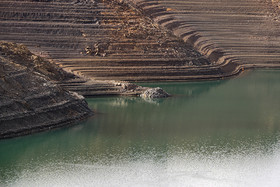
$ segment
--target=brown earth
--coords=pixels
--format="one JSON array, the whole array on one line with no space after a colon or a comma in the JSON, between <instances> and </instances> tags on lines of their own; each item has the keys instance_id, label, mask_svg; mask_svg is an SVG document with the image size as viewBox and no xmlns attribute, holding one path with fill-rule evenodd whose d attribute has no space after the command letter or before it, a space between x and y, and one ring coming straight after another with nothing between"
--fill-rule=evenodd
<instances>
[{"instance_id":1,"label":"brown earth","mask_svg":"<svg viewBox=\"0 0 280 187\"><path fill-rule=\"evenodd\" d=\"M58 63L62 67L74 72L75 74L93 78L96 80L124 80L128 81L177 80L208 79L222 78L234 75L240 72L237 62L234 58L230 58L219 49L206 53L193 47L197 36L190 37L189 42L185 42L182 38L175 36L168 27L165 28L160 24L149 18L141 12L125 3L126 1L121 2L105 0L97 0L93 1L87 0L75 0L71 1L59 0L41 1L25 0L21 1L13 0L4 0L0 2L0 40L3 40L22 43L28 46L32 52L42 55Z\"/></svg>"},{"instance_id":2,"label":"brown earth","mask_svg":"<svg viewBox=\"0 0 280 187\"><path fill-rule=\"evenodd\" d=\"M152 19L154 23L158 24L162 27L172 31L172 33L191 45L199 52L207 57L210 61L223 62L225 57L227 58L227 63L231 64L233 63L237 64L237 69L243 68L247 69L252 68L280 68L280 25L279 8L275 6L278 2L269 0L203 0L125 0L133 6ZM211 60L212 54L217 58ZM231 71L231 69L226 70Z\"/></svg>"}]
</instances>

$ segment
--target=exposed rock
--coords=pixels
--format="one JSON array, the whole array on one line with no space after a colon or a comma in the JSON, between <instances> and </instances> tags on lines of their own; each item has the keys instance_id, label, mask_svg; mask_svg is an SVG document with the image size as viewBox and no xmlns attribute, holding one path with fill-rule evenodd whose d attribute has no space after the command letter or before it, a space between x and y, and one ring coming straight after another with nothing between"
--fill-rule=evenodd
<instances>
[{"instance_id":1,"label":"exposed rock","mask_svg":"<svg viewBox=\"0 0 280 187\"><path fill-rule=\"evenodd\" d=\"M138 86L134 84L130 83L121 83L122 88L126 90L135 90Z\"/></svg>"},{"instance_id":2,"label":"exposed rock","mask_svg":"<svg viewBox=\"0 0 280 187\"><path fill-rule=\"evenodd\" d=\"M65 71L54 63L46 60L45 59L30 52L26 46L21 44L17 44L8 42L0 42L0 51L3 57L4 57L10 61L12 61L17 64L27 68L47 77L52 80L59 81L75 78L75 75L71 73Z\"/></svg>"},{"instance_id":3,"label":"exposed rock","mask_svg":"<svg viewBox=\"0 0 280 187\"><path fill-rule=\"evenodd\" d=\"M50 63L39 58L39 60L23 46L10 43L0 42L0 139L18 136L68 125L92 115L92 111L88 107L84 98L76 93L69 92L63 89L55 83L52 79L56 79L58 80L68 76L62 69L59 73L59 68L51 65Z\"/></svg>"},{"instance_id":4,"label":"exposed rock","mask_svg":"<svg viewBox=\"0 0 280 187\"><path fill-rule=\"evenodd\" d=\"M169 97L170 95L161 88L159 87L155 88L150 88L145 91L140 96L145 99L161 98Z\"/></svg>"}]
</instances>

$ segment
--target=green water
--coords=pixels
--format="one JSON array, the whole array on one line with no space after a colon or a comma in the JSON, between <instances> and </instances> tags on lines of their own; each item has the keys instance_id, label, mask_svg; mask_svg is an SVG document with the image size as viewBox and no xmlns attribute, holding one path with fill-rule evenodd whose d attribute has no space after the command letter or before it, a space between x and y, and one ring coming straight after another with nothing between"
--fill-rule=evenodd
<instances>
[{"instance_id":1,"label":"green water","mask_svg":"<svg viewBox=\"0 0 280 187\"><path fill-rule=\"evenodd\" d=\"M72 127L24 137L0 141L0 186L164 186L280 186L280 71L257 71L247 73L237 78L220 81L184 83L170 83L144 84L150 86L160 86L173 95L171 98L146 101L140 98L126 97L108 97L87 99L90 107L96 111L96 115L87 121Z\"/></svg>"}]
</instances>

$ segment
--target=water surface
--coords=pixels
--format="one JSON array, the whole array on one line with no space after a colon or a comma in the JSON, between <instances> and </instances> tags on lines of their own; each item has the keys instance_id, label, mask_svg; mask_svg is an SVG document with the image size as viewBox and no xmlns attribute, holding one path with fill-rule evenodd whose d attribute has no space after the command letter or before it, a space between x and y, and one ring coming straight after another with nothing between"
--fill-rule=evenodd
<instances>
[{"instance_id":1,"label":"water surface","mask_svg":"<svg viewBox=\"0 0 280 187\"><path fill-rule=\"evenodd\" d=\"M233 79L228 80L204 82L144 84L150 86L160 86L173 95L171 98L155 100L144 100L140 98L126 97L113 97L91 98L87 100L91 108L96 111L96 115L87 121L72 127L24 137L0 141L0 185L7 186L280 186L280 71L254 71Z\"/></svg>"}]
</instances>

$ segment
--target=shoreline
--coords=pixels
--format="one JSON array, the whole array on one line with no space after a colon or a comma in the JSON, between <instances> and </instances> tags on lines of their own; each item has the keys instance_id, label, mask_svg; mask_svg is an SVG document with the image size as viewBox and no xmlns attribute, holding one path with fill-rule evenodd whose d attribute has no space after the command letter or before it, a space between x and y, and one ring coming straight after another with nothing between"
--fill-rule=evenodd
<instances>
[{"instance_id":1,"label":"shoreline","mask_svg":"<svg viewBox=\"0 0 280 187\"><path fill-rule=\"evenodd\" d=\"M274 8L271 1L265 0L255 2L251 0L240 1L240 8L244 3L245 8L238 9L234 3L223 10L223 6L214 0L209 7L194 0L190 0L191 5L182 1L180 7L172 0L161 1L133 0L102 0L90 1L82 0L70 2L59 0L39 2L10 0L2 2L0 23L1 31L0 40L26 45L35 54L29 54L32 64L25 64L26 68L22 71L33 71L48 79L44 84L48 85L50 81L66 92L75 92L86 97L113 96L139 96L149 88L138 86L137 83L146 82L173 82L212 81L233 78L254 69L280 69L280 51L278 46L280 39L277 33L280 28L280 23L277 17L279 10ZM43 93L36 93L33 99L41 96L49 98L51 102L59 97L53 96L47 91ZM32 111L24 98L20 105L31 117ZM47 124L43 127L33 127L37 131L54 127ZM51 122L59 127L68 124L67 120L63 123ZM1 120L8 121L9 114L7 112ZM4 98L2 109L7 108ZM260 6L264 6L262 11L257 11ZM5 59L7 54L3 53L1 58ZM20 62L20 57L14 59ZM52 69L55 64L59 67ZM51 108L45 113L52 112ZM70 106L69 117L72 110ZM5 88L4 92L10 89ZM60 10L59 15L56 10ZM44 60L41 56L49 60ZM50 93L54 91L50 88Z\"/></svg>"}]
</instances>

